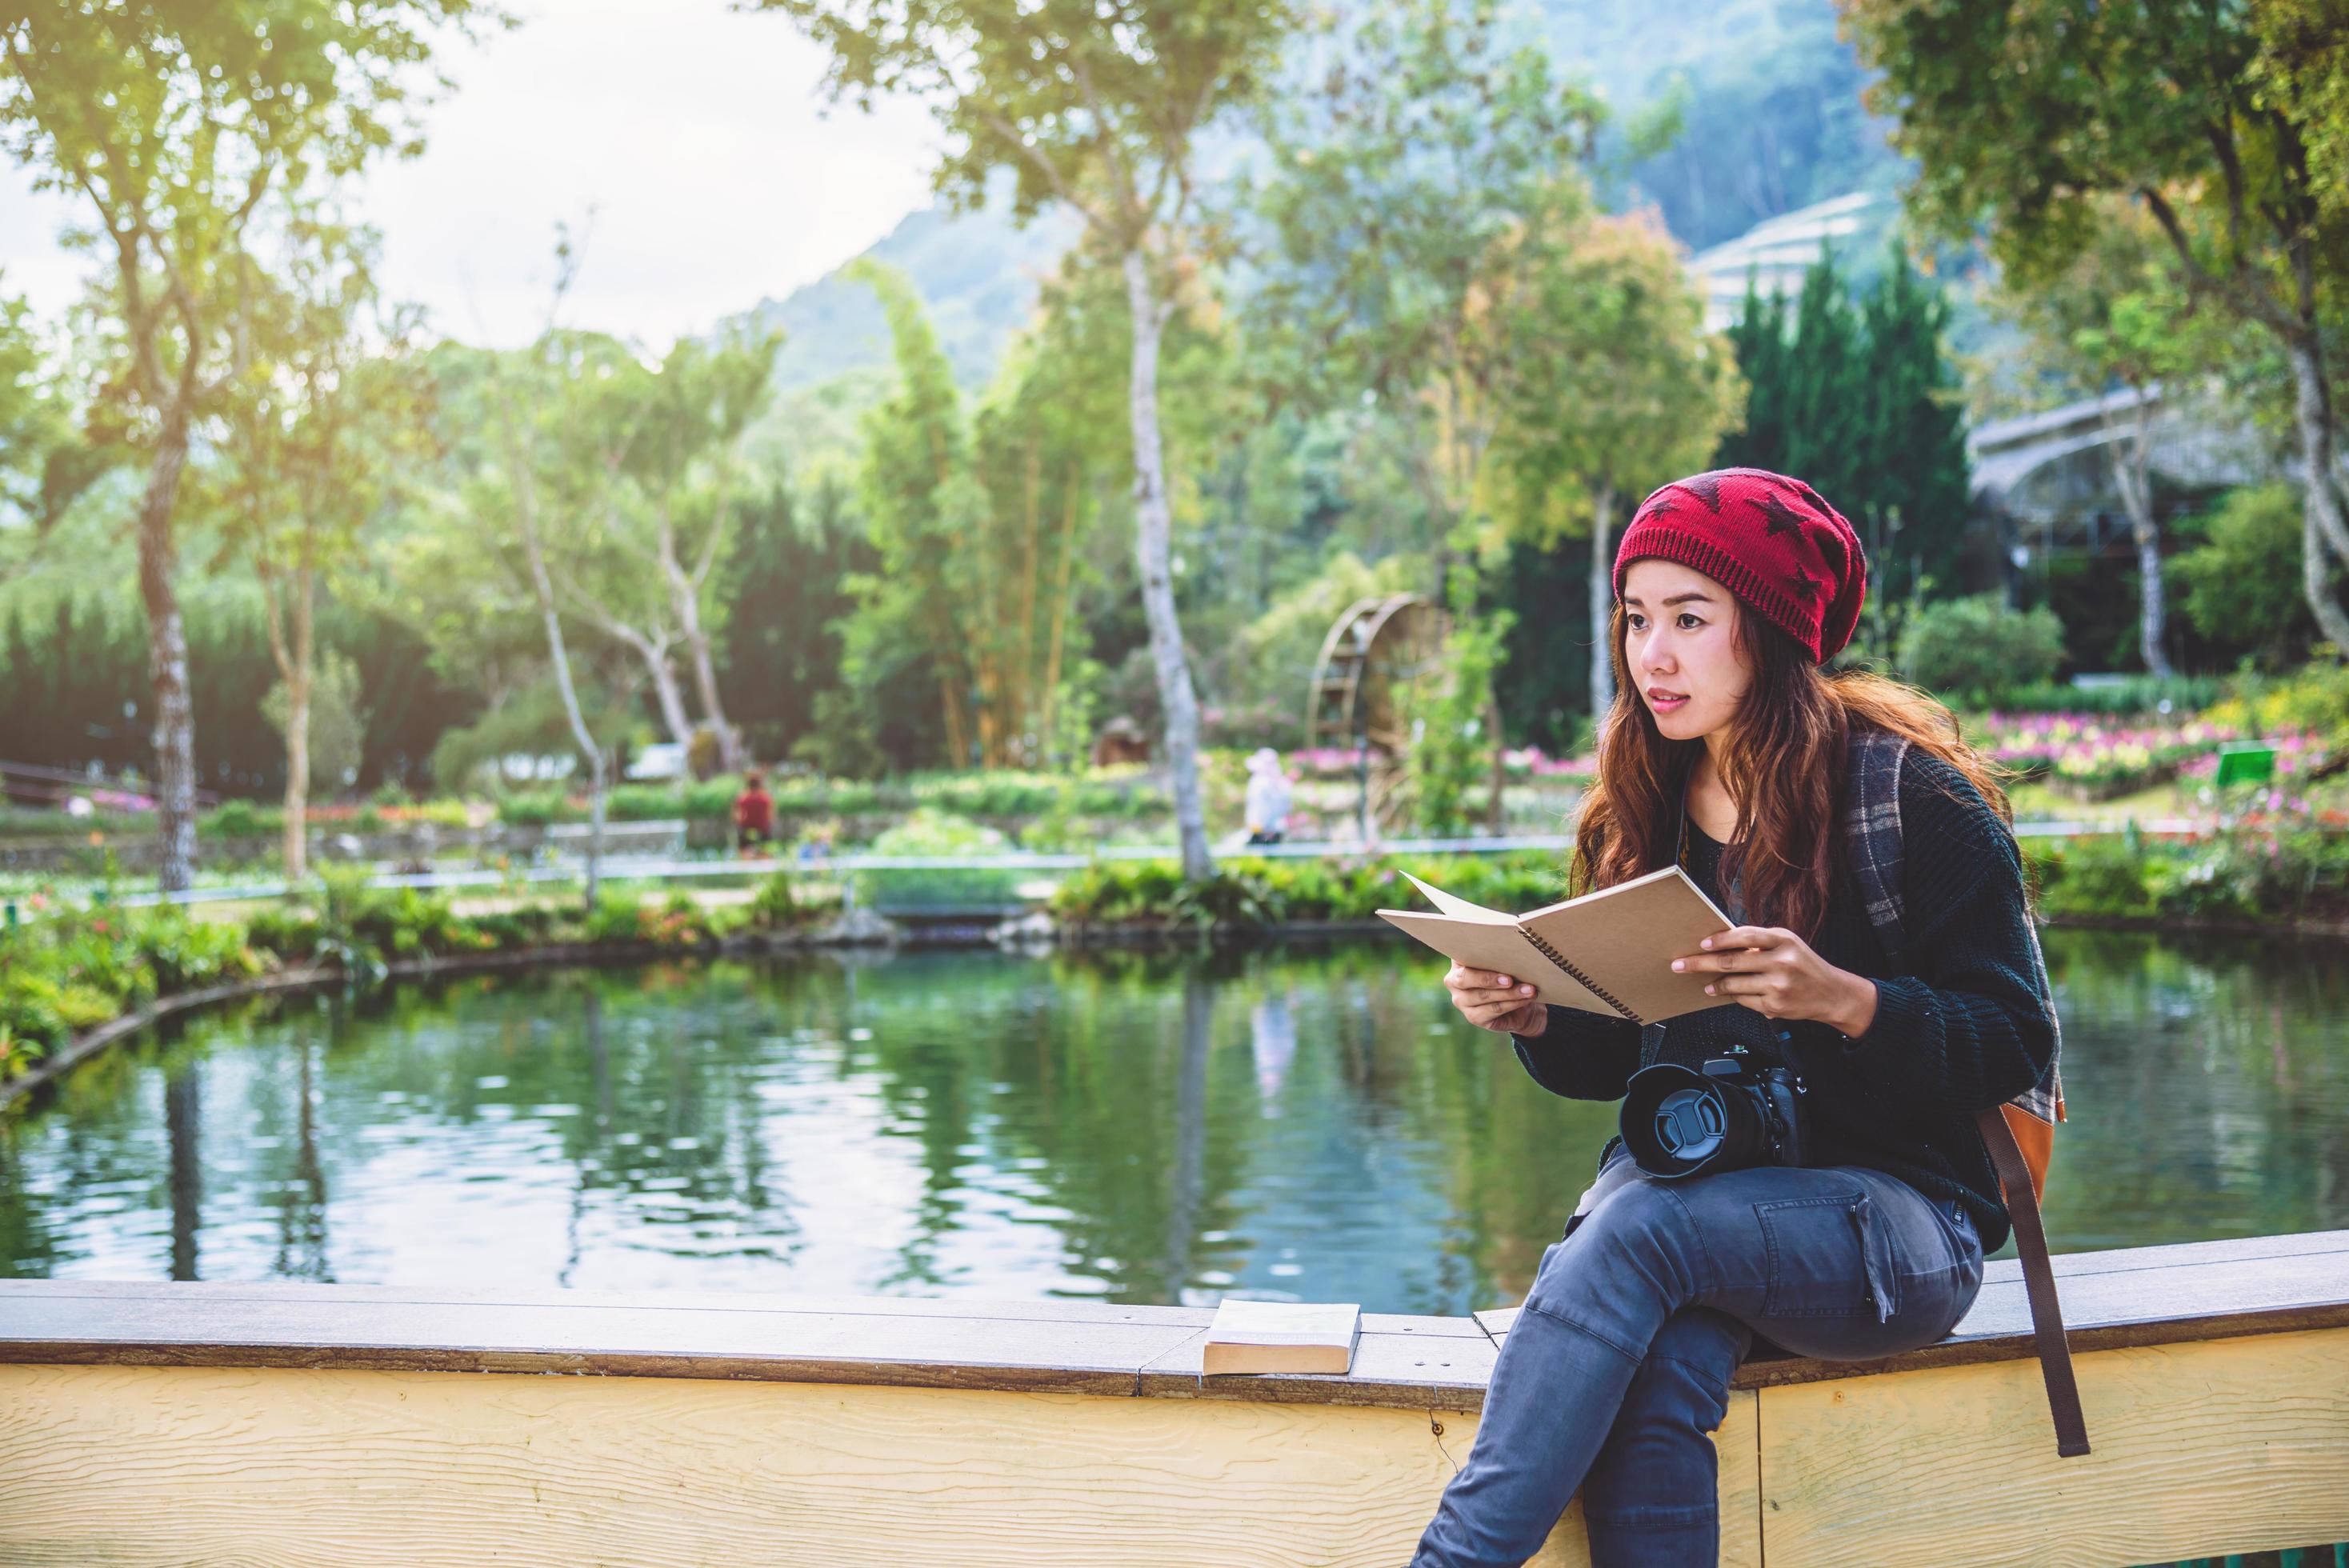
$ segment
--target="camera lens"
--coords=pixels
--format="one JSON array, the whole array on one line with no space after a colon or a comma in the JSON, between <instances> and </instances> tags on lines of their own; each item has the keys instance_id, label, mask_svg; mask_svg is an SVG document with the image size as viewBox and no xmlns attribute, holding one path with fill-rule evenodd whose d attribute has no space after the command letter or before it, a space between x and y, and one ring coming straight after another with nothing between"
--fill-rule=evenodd
<instances>
[{"instance_id":1,"label":"camera lens","mask_svg":"<svg viewBox=\"0 0 2349 1568\"><path fill-rule=\"evenodd\" d=\"M1680 1178L1708 1170L1732 1170L1766 1159L1771 1146L1768 1114L1759 1090L1751 1083L1721 1074L1701 1074L1675 1064L1656 1064L1635 1074L1629 1083L1619 1125L1623 1142L1638 1166L1651 1176Z\"/></svg>"},{"instance_id":2,"label":"camera lens","mask_svg":"<svg viewBox=\"0 0 2349 1568\"><path fill-rule=\"evenodd\" d=\"M1671 1091L1660 1101L1653 1118L1658 1146L1682 1161L1700 1161L1715 1151L1726 1131L1727 1115L1718 1093L1709 1088L1682 1088Z\"/></svg>"}]
</instances>

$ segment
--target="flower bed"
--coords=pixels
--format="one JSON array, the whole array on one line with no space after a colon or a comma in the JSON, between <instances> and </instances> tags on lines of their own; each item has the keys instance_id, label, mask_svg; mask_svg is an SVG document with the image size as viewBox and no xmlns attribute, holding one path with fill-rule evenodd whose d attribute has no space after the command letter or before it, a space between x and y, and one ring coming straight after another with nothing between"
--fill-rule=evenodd
<instances>
[{"instance_id":1,"label":"flower bed","mask_svg":"<svg viewBox=\"0 0 2349 1568\"><path fill-rule=\"evenodd\" d=\"M2240 727L2197 718L2116 720L2084 713L1990 713L1967 719L1967 737L1996 761L2028 779L2042 779L2078 799L2095 800L2128 794L2185 776L2208 776L2222 745L2246 738ZM2297 731L2261 738L2278 748L2280 769L2285 758L2312 759L2319 749L2314 736Z\"/></svg>"}]
</instances>

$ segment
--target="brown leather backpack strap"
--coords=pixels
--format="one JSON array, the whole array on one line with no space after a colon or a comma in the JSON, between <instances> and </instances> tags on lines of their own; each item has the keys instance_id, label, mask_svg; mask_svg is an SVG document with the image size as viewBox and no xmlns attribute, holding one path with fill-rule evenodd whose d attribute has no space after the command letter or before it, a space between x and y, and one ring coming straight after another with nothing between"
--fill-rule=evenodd
<instances>
[{"instance_id":1,"label":"brown leather backpack strap","mask_svg":"<svg viewBox=\"0 0 2349 1568\"><path fill-rule=\"evenodd\" d=\"M2038 1353L2061 1458L2086 1455L2090 1449L2036 1196L2025 1160L2000 1107L1979 1112L1977 1124L2002 1186L2023 1268Z\"/></svg>"}]
</instances>

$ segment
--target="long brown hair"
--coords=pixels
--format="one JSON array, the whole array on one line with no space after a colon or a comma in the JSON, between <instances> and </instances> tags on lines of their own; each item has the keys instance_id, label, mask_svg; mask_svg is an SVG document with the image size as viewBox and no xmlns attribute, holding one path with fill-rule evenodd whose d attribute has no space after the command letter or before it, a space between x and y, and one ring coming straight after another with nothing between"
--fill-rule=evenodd
<instances>
[{"instance_id":1,"label":"long brown hair","mask_svg":"<svg viewBox=\"0 0 2349 1568\"><path fill-rule=\"evenodd\" d=\"M1951 712L1924 692L1865 670L1822 671L1791 637L1738 604L1733 635L1754 671L1722 758L1722 780L1739 808L1739 827L1723 863L1738 877L1747 923L1784 926L1811 941L1818 934L1843 847L1836 814L1846 772L1848 735L1855 725L1889 731L1953 767L2010 825L2013 813L1994 767L1963 740ZM1674 863L1682 794L1704 740L1672 741L1661 735L1632 677L1626 651L1627 618L1619 602L1610 619L1609 642L1617 696L1600 732L1597 779L1579 812L1568 882L1574 893L1604 887Z\"/></svg>"}]
</instances>

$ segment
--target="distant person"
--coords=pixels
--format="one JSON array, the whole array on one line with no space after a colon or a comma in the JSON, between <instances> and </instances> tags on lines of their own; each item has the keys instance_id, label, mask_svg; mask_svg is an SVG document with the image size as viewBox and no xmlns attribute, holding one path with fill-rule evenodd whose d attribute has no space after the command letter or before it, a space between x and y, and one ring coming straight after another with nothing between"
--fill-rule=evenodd
<instances>
[{"instance_id":1,"label":"distant person","mask_svg":"<svg viewBox=\"0 0 2349 1568\"><path fill-rule=\"evenodd\" d=\"M1291 789L1278 753L1269 748L1261 748L1249 758L1247 766L1250 776L1247 789L1245 810L1249 846L1277 845L1282 841L1292 802Z\"/></svg>"},{"instance_id":2,"label":"distant person","mask_svg":"<svg viewBox=\"0 0 2349 1568\"><path fill-rule=\"evenodd\" d=\"M753 769L746 774L744 788L732 803L732 818L740 848L747 851L755 846L763 847L771 840L773 829L773 801L766 789L763 773Z\"/></svg>"}]
</instances>

